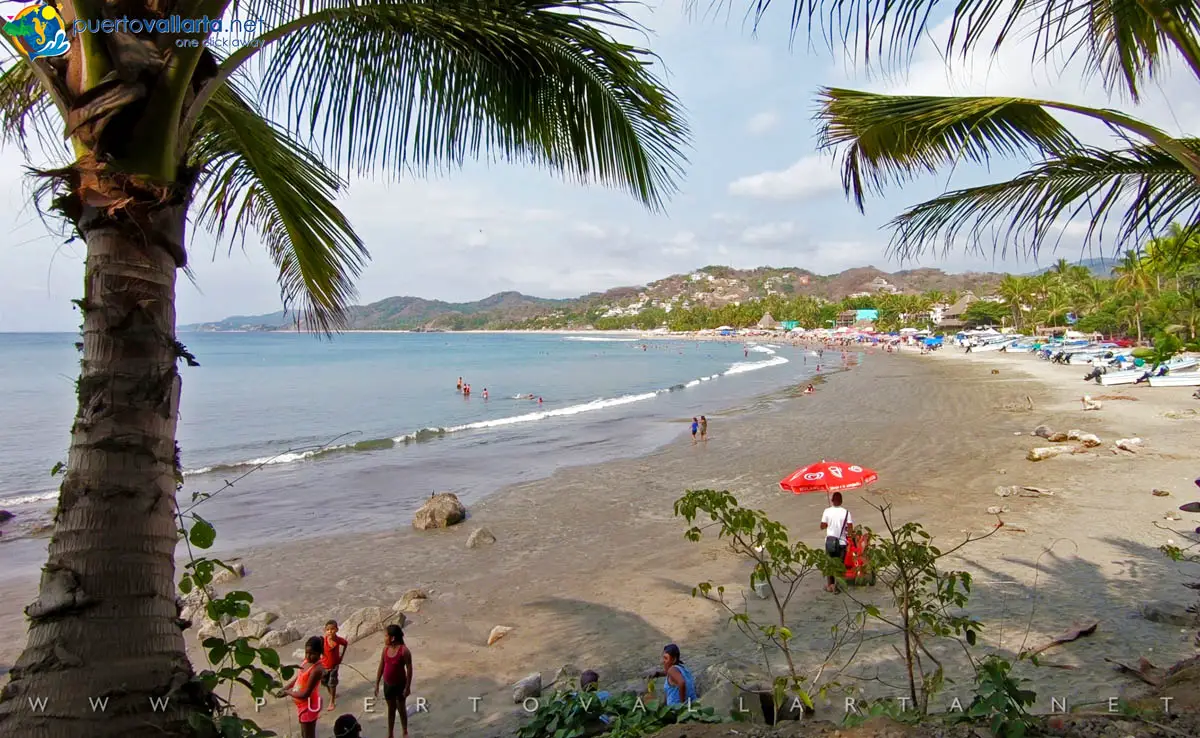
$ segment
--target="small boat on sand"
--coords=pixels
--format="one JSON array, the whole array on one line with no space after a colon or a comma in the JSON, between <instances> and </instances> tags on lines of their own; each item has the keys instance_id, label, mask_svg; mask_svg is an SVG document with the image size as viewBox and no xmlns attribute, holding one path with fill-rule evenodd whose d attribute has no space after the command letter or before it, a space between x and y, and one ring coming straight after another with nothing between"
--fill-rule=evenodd
<instances>
[{"instance_id":1,"label":"small boat on sand","mask_svg":"<svg viewBox=\"0 0 1200 738\"><path fill-rule=\"evenodd\" d=\"M1200 386L1200 372L1184 372L1180 373L1170 373L1160 376L1151 377L1148 381L1151 387Z\"/></svg>"}]
</instances>

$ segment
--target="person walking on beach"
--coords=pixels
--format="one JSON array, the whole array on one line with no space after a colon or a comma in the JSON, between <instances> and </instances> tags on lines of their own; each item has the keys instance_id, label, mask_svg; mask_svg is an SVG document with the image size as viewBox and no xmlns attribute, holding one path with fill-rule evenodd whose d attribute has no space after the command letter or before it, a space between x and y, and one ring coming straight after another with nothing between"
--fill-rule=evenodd
<instances>
[{"instance_id":1,"label":"person walking on beach","mask_svg":"<svg viewBox=\"0 0 1200 738\"><path fill-rule=\"evenodd\" d=\"M339 668L349 644L347 640L338 635L339 626L336 620L330 620L325 624L324 633L323 652L321 660L321 665L325 672L321 682L328 689L330 697L330 703L327 710L332 711L336 706L336 697L339 680Z\"/></svg>"},{"instance_id":2,"label":"person walking on beach","mask_svg":"<svg viewBox=\"0 0 1200 738\"><path fill-rule=\"evenodd\" d=\"M697 436L699 428L699 422L697 418L693 417L690 430L693 442L694 445L697 441Z\"/></svg>"},{"instance_id":3,"label":"person walking on beach","mask_svg":"<svg viewBox=\"0 0 1200 738\"><path fill-rule=\"evenodd\" d=\"M665 704L669 706L682 705L698 698L693 675L688 668L683 664L679 648L676 644L669 644L663 650L662 661L666 677L664 683L664 694Z\"/></svg>"},{"instance_id":4,"label":"person walking on beach","mask_svg":"<svg viewBox=\"0 0 1200 738\"><path fill-rule=\"evenodd\" d=\"M388 738L394 738L394 725L397 712L399 712L403 737L408 738L408 718L405 698L410 697L413 672L411 653L404 644L403 631L398 624L387 625L385 636L385 647L381 655L375 687L375 696L378 697L381 681L384 687L384 698L387 704L388 724Z\"/></svg>"},{"instance_id":5,"label":"person walking on beach","mask_svg":"<svg viewBox=\"0 0 1200 738\"><path fill-rule=\"evenodd\" d=\"M300 727L300 738L317 738L316 725L321 713L321 700L318 688L324 675L324 670L321 664L324 642L322 636L312 636L305 644L305 661L300 665L300 670L284 687L284 693L293 699L297 710Z\"/></svg>"},{"instance_id":6,"label":"person walking on beach","mask_svg":"<svg viewBox=\"0 0 1200 738\"><path fill-rule=\"evenodd\" d=\"M826 551L829 557L841 563L844 559L847 545L847 534L853 529L853 522L849 511L842 506L843 499L841 492L834 492L831 499L831 506L824 510L819 528L826 532ZM837 592L835 576L828 576L825 590L831 592Z\"/></svg>"},{"instance_id":7,"label":"person walking on beach","mask_svg":"<svg viewBox=\"0 0 1200 738\"><path fill-rule=\"evenodd\" d=\"M706 416L701 415L699 423L699 435L701 441L706 441L707 439L708 422Z\"/></svg>"}]
</instances>

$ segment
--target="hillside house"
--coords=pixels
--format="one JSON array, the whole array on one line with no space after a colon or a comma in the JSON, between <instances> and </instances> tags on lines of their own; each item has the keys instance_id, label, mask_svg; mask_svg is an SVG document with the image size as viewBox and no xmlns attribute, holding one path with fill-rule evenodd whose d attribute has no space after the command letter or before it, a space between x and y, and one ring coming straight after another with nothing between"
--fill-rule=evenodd
<instances>
[{"instance_id":1,"label":"hillside house","mask_svg":"<svg viewBox=\"0 0 1200 738\"><path fill-rule=\"evenodd\" d=\"M967 291L957 302L945 309L940 320L937 325L938 329L949 330L959 330L966 327L966 313L971 304L978 300L973 293Z\"/></svg>"},{"instance_id":2,"label":"hillside house","mask_svg":"<svg viewBox=\"0 0 1200 738\"><path fill-rule=\"evenodd\" d=\"M872 309L860 309L856 310L848 310L840 312L837 316L835 323L837 327L853 327L864 330L871 330L878 319L878 310Z\"/></svg>"}]
</instances>

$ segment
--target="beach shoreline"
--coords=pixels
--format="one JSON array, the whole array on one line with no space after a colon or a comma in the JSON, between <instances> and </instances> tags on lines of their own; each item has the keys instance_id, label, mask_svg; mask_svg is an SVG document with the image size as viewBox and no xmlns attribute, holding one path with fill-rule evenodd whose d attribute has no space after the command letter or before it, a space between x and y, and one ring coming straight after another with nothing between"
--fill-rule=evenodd
<instances>
[{"instance_id":1,"label":"beach shoreline","mask_svg":"<svg viewBox=\"0 0 1200 738\"><path fill-rule=\"evenodd\" d=\"M1080 383L1076 371L1021 356L941 354L889 356L876 351L861 365L827 378L816 394L758 406L713 423L707 445L680 441L640 457L560 470L547 479L506 487L473 506L467 522L444 531L413 532L408 519L397 519L394 531L324 539L241 552L249 576L237 586L254 592L258 608L275 612L307 637L331 617L341 620L362 607L390 605L410 588L430 595L405 631L417 665L414 693L427 698L431 710L414 718L414 730L427 735L494 735L516 724L510 684L536 670L548 681L563 663L599 670L604 686L618 686L654 665L664 642L676 642L699 668L746 654L746 645L713 604L691 598L692 586L707 579L743 592L749 569L714 542L688 543L670 505L688 488L726 489L790 527L794 537L819 547L822 495L795 496L779 494L776 482L799 465L827 457L866 464L880 471L880 487L898 519L921 521L941 542L990 531L997 519L985 508L1004 504L1006 530L965 549L957 564L976 573L975 609L986 625L983 643L1007 651L1016 635L1032 643L1054 635L1072 620L1098 619L1097 635L1057 650L1052 657L1079 669L1030 673L1040 694L1101 703L1131 680L1112 673L1105 656L1133 663L1143 654L1164 665L1194 652L1191 633L1136 617L1137 605L1149 599L1187 600L1179 575L1155 549L1170 535L1156 527L1166 510L1192 498L1186 486L1200 433L1200 418L1168 418L1163 413L1185 405L1185 393L1170 388L1119 392ZM373 635L350 649L339 702L378 733L382 712L362 712L371 687L355 671L372 675L380 647ZM1045 442L1028 434L1042 423L1096 433L1107 443L1095 452L1028 463L1023 454ZM837 600L815 581L793 609L798 637L819 640ZM24 641L22 618L16 605L0 614L0 664L11 664ZM282 734L293 726L289 706L273 701L254 717ZM998 498L992 491L1002 485L1030 485L1056 490L1046 499ZM1079 399L1084 393L1137 395L1137 401L1107 401L1100 412L1083 413ZM1109 454L1108 445L1126 432L1145 438L1146 452L1130 455ZM32 581L0 590L0 601L25 604L33 598ZM498 538L490 548L466 549L468 534L485 526ZM855 491L846 500L859 522L879 527ZM484 644L496 624L515 628L491 648ZM870 656L859 666L890 668L883 657ZM1152 487L1173 490L1170 498L1152 498ZM193 660L199 669L204 657L190 640ZM830 718L834 708L822 704L818 717ZM286 660L299 642L280 649Z\"/></svg>"}]
</instances>

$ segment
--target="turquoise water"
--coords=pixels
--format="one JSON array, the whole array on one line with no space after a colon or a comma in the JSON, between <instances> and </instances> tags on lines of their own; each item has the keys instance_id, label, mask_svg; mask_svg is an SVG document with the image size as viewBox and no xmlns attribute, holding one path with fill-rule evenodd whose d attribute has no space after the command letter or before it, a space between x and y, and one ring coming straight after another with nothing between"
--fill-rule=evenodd
<instances>
[{"instance_id":1,"label":"turquoise water","mask_svg":"<svg viewBox=\"0 0 1200 738\"><path fill-rule=\"evenodd\" d=\"M815 367L800 347L530 334L346 334L329 341L293 333L196 333L180 337L202 366L181 368L184 380L178 436L186 475L185 491L214 491L247 472L253 472L205 505L205 515L215 521L227 546L347 531L395 527L433 491L453 490L469 500L514 482L545 477L557 468L646 453L685 432L692 415L714 414L749 398L807 378ZM7 422L0 426L0 507L25 518L49 508L56 496L49 468L66 457L78 359L72 334L0 334L0 398ZM473 389L468 399L455 389L460 375Z\"/></svg>"}]
</instances>

